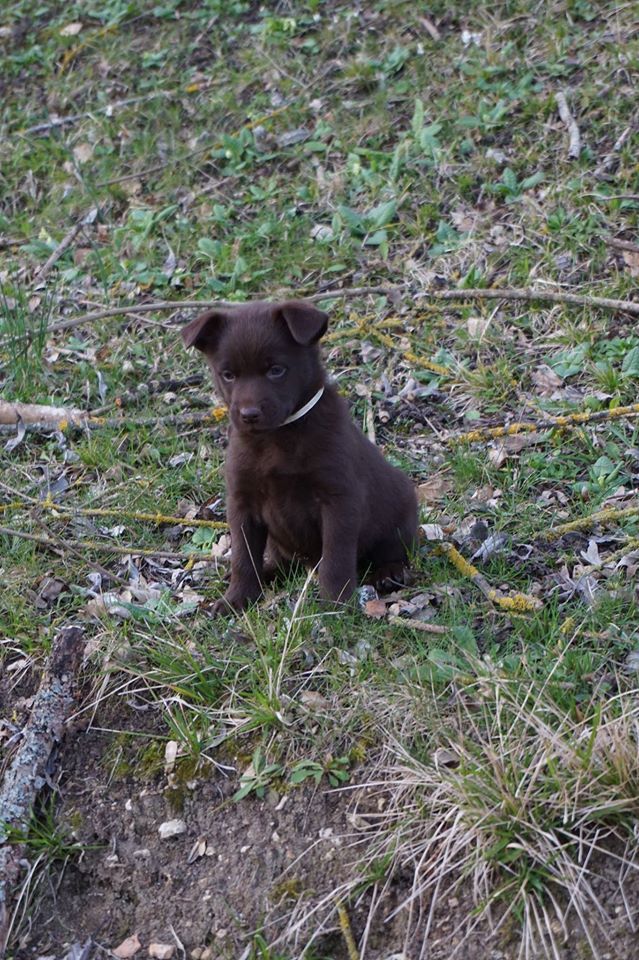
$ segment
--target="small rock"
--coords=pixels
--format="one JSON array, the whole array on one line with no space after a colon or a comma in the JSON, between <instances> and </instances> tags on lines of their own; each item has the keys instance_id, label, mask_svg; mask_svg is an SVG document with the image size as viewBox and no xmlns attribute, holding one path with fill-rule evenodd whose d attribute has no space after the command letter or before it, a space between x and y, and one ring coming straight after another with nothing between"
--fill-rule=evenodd
<instances>
[{"instance_id":1,"label":"small rock","mask_svg":"<svg viewBox=\"0 0 639 960\"><path fill-rule=\"evenodd\" d=\"M160 839L164 840L172 838L186 832L187 826L183 820L177 819L163 822L158 828Z\"/></svg>"},{"instance_id":2,"label":"small rock","mask_svg":"<svg viewBox=\"0 0 639 960\"><path fill-rule=\"evenodd\" d=\"M138 952L141 947L141 943L137 934L133 934L124 940L116 947L111 950L111 953L120 960L128 960L134 956Z\"/></svg>"},{"instance_id":3,"label":"small rock","mask_svg":"<svg viewBox=\"0 0 639 960\"><path fill-rule=\"evenodd\" d=\"M168 944L156 942L150 944L148 950L148 955L155 960L171 960L175 950L175 946L172 944Z\"/></svg>"}]
</instances>

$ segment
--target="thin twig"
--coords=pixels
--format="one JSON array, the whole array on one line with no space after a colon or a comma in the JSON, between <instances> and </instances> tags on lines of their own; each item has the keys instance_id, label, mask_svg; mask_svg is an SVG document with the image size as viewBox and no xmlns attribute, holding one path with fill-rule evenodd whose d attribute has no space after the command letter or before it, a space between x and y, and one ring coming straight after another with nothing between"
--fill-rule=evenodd
<instances>
[{"instance_id":1,"label":"thin twig","mask_svg":"<svg viewBox=\"0 0 639 960\"><path fill-rule=\"evenodd\" d=\"M433 40L437 42L441 40L441 34L437 28L430 19L425 16L419 16L417 18L429 34Z\"/></svg>"},{"instance_id":2,"label":"thin twig","mask_svg":"<svg viewBox=\"0 0 639 960\"><path fill-rule=\"evenodd\" d=\"M634 201L639 201L639 194L614 194L608 195L592 192L585 192L583 196L589 196L601 201L627 200Z\"/></svg>"},{"instance_id":3,"label":"thin twig","mask_svg":"<svg viewBox=\"0 0 639 960\"><path fill-rule=\"evenodd\" d=\"M98 208L92 208L75 224L62 240L51 254L45 263L36 273L34 280L37 282L42 281L50 272L53 267L57 262L71 246L84 227L94 222L98 214Z\"/></svg>"},{"instance_id":4,"label":"thin twig","mask_svg":"<svg viewBox=\"0 0 639 960\"><path fill-rule=\"evenodd\" d=\"M619 250L631 252L635 253L639 253L639 244L629 241L610 237L606 237L605 241L607 245Z\"/></svg>"},{"instance_id":5,"label":"thin twig","mask_svg":"<svg viewBox=\"0 0 639 960\"><path fill-rule=\"evenodd\" d=\"M567 102L566 95L562 92L558 92L555 96L555 98L561 119L568 129L569 135L569 146L568 155L570 159L578 159L581 151L581 138L578 126L571 113Z\"/></svg>"},{"instance_id":6,"label":"thin twig","mask_svg":"<svg viewBox=\"0 0 639 960\"><path fill-rule=\"evenodd\" d=\"M208 88L209 84L191 84L176 90L161 90L135 97L127 98L104 105L94 107L89 111L64 117L57 117L25 129L20 129L15 132L24 136L35 134L47 133L54 129L73 124L84 119L92 119L96 114L105 113L109 115L114 111L125 107L159 98L166 98L173 99L181 93L192 94Z\"/></svg>"}]
</instances>

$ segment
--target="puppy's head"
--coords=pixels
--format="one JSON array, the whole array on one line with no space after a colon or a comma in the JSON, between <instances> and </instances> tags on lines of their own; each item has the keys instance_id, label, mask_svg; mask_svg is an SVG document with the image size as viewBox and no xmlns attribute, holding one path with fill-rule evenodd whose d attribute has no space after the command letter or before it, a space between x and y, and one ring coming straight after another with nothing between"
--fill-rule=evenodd
<instances>
[{"instance_id":1,"label":"puppy's head","mask_svg":"<svg viewBox=\"0 0 639 960\"><path fill-rule=\"evenodd\" d=\"M325 381L317 344L327 327L328 316L308 302L291 300L281 303L255 302L230 308L210 310L195 319L181 331L186 347L194 347L204 353L218 390L226 402L234 428L243 433L253 433L277 429L293 413L306 403Z\"/></svg>"}]
</instances>

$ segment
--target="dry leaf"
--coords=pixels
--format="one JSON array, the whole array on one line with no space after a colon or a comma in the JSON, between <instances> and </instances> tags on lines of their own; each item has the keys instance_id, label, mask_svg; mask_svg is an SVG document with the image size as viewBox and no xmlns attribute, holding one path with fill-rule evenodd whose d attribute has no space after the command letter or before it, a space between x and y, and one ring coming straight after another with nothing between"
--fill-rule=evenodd
<instances>
[{"instance_id":1,"label":"dry leaf","mask_svg":"<svg viewBox=\"0 0 639 960\"><path fill-rule=\"evenodd\" d=\"M175 946L171 944L155 942L149 944L148 951L148 956L154 960L171 960L175 951Z\"/></svg>"},{"instance_id":2,"label":"dry leaf","mask_svg":"<svg viewBox=\"0 0 639 960\"><path fill-rule=\"evenodd\" d=\"M135 196L139 194L142 190L142 182L138 179L132 179L123 182L121 186L124 192L130 196Z\"/></svg>"},{"instance_id":3,"label":"dry leaf","mask_svg":"<svg viewBox=\"0 0 639 960\"><path fill-rule=\"evenodd\" d=\"M468 333L472 340L481 340L485 334L490 322L490 318L478 317L469 317L466 324Z\"/></svg>"},{"instance_id":4,"label":"dry leaf","mask_svg":"<svg viewBox=\"0 0 639 960\"><path fill-rule=\"evenodd\" d=\"M383 618L386 614L386 603L382 600L376 599L378 600L373 600L367 601L364 607L364 613L368 616L374 618Z\"/></svg>"},{"instance_id":5,"label":"dry leaf","mask_svg":"<svg viewBox=\"0 0 639 960\"><path fill-rule=\"evenodd\" d=\"M421 527L427 541L443 541L445 538L444 532L442 528L439 524L422 524Z\"/></svg>"},{"instance_id":6,"label":"dry leaf","mask_svg":"<svg viewBox=\"0 0 639 960\"><path fill-rule=\"evenodd\" d=\"M632 277L639 277L639 252L624 250L622 253L623 259Z\"/></svg>"},{"instance_id":7,"label":"dry leaf","mask_svg":"<svg viewBox=\"0 0 639 960\"><path fill-rule=\"evenodd\" d=\"M314 711L322 711L328 709L330 706L330 702L318 692L311 690L303 690L299 697L300 702L306 707Z\"/></svg>"},{"instance_id":8,"label":"dry leaf","mask_svg":"<svg viewBox=\"0 0 639 960\"><path fill-rule=\"evenodd\" d=\"M435 750L433 754L433 760L436 766L442 765L443 766L453 766L459 764L459 757L454 752L443 747L442 747Z\"/></svg>"},{"instance_id":9,"label":"dry leaf","mask_svg":"<svg viewBox=\"0 0 639 960\"><path fill-rule=\"evenodd\" d=\"M554 391L562 386L563 381L548 365L542 364L533 371L531 378L537 389L537 393L542 396L551 396Z\"/></svg>"},{"instance_id":10,"label":"dry leaf","mask_svg":"<svg viewBox=\"0 0 639 960\"><path fill-rule=\"evenodd\" d=\"M75 36L80 33L83 27L83 24L79 22L73 22L68 24L59 31L61 36Z\"/></svg>"},{"instance_id":11,"label":"dry leaf","mask_svg":"<svg viewBox=\"0 0 639 960\"><path fill-rule=\"evenodd\" d=\"M598 545L594 539L590 539L587 550L585 551L581 551L581 557L586 560L587 563L591 565L601 565L601 560Z\"/></svg>"},{"instance_id":12,"label":"dry leaf","mask_svg":"<svg viewBox=\"0 0 639 960\"><path fill-rule=\"evenodd\" d=\"M436 475L431 478L417 487L417 493L419 502L425 504L431 503L441 499L452 490L454 485L451 479L443 475Z\"/></svg>"},{"instance_id":13,"label":"dry leaf","mask_svg":"<svg viewBox=\"0 0 639 960\"><path fill-rule=\"evenodd\" d=\"M505 437L501 440L493 445L488 454L490 462L495 466L499 467L511 456L520 452L527 447L534 445L541 442L542 436L536 433L523 433Z\"/></svg>"},{"instance_id":14,"label":"dry leaf","mask_svg":"<svg viewBox=\"0 0 639 960\"><path fill-rule=\"evenodd\" d=\"M93 154L93 146L87 142L83 142L76 145L73 149L73 155L75 159L79 164L83 164L92 158Z\"/></svg>"}]
</instances>

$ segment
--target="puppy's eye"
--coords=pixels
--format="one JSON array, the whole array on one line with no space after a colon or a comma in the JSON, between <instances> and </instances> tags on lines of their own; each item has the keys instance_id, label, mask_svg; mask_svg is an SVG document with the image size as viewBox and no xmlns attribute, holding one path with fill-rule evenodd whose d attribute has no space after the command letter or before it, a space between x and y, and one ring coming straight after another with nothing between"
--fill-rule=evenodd
<instances>
[{"instance_id":1,"label":"puppy's eye","mask_svg":"<svg viewBox=\"0 0 639 960\"><path fill-rule=\"evenodd\" d=\"M221 371L221 376L223 380L229 383L235 381L235 374L230 370L226 369Z\"/></svg>"},{"instance_id":2,"label":"puppy's eye","mask_svg":"<svg viewBox=\"0 0 639 960\"><path fill-rule=\"evenodd\" d=\"M285 374L287 372L285 367L281 365L272 365L267 372L267 376L269 379L276 380L281 379Z\"/></svg>"}]
</instances>

